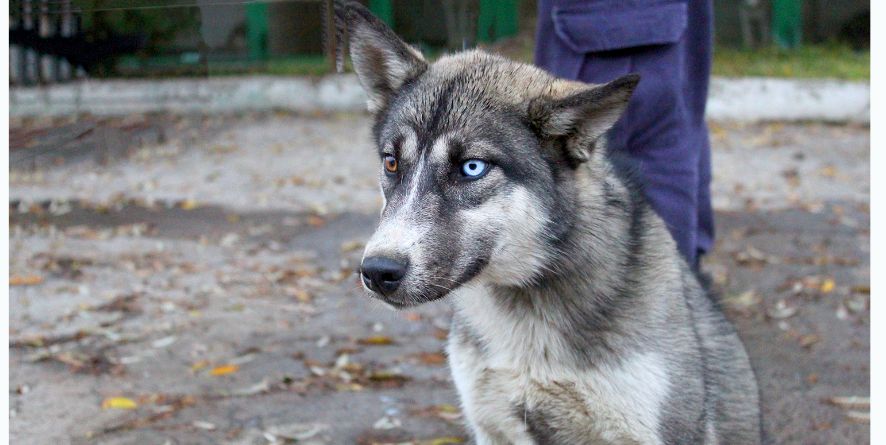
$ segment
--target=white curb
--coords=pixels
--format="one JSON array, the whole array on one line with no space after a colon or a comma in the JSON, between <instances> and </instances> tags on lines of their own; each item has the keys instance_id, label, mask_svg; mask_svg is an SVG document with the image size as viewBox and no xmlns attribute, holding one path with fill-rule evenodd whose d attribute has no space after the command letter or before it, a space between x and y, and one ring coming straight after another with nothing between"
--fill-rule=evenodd
<instances>
[{"instance_id":1,"label":"white curb","mask_svg":"<svg viewBox=\"0 0 886 445\"><path fill-rule=\"evenodd\" d=\"M329 76L319 79L261 76L200 79L137 80L89 80L66 84L35 87L14 87L10 89L10 116L53 116L80 113L99 115L116 115L147 112L198 113L281 110L300 112L365 111L365 96L355 76L348 74ZM831 80L756 78L714 78L711 82L707 115L710 120L747 122L773 120L786 121L810 120L821 121L870 123L870 89L868 83Z\"/></svg>"},{"instance_id":2,"label":"white curb","mask_svg":"<svg viewBox=\"0 0 886 445\"><path fill-rule=\"evenodd\" d=\"M760 121L801 121L806 120L820 121L870 123L870 88L868 83L818 79L737 78L713 78L711 84L707 107L707 115L709 119L747 122Z\"/></svg>"}]
</instances>

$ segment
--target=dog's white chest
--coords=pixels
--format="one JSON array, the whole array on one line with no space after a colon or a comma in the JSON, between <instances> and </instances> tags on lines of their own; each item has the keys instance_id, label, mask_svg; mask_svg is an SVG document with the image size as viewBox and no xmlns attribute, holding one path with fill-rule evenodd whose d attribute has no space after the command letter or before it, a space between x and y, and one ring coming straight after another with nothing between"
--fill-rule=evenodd
<instances>
[{"instance_id":1,"label":"dog's white chest","mask_svg":"<svg viewBox=\"0 0 886 445\"><path fill-rule=\"evenodd\" d=\"M487 346L482 354L476 345L454 335L449 344L450 365L467 419L478 438L478 443L535 443L554 440L558 443L618 443L656 444L661 442L658 431L660 415L670 384L663 357L655 353L638 353L623 358L618 365L580 369L560 351L553 333L545 332L542 326L519 320L496 319L495 312L480 312L475 305L471 313L484 314L481 320L463 319L481 337L494 336L475 340Z\"/></svg>"}]
</instances>

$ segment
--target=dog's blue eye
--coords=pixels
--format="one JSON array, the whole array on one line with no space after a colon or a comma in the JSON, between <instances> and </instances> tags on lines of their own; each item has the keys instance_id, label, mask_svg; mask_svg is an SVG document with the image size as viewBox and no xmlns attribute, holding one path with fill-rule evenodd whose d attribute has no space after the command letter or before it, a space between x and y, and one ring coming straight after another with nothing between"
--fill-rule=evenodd
<instances>
[{"instance_id":1,"label":"dog's blue eye","mask_svg":"<svg viewBox=\"0 0 886 445\"><path fill-rule=\"evenodd\" d=\"M475 179L483 176L487 172L488 168L488 164L484 161L477 159L470 159L463 162L461 166L461 172L465 177Z\"/></svg>"}]
</instances>

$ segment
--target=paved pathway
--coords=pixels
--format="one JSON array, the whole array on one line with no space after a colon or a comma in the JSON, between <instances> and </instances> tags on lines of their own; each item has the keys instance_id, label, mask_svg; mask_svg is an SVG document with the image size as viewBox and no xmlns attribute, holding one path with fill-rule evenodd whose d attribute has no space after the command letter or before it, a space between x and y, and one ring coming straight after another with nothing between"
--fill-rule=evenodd
<instances>
[{"instance_id":1,"label":"paved pathway","mask_svg":"<svg viewBox=\"0 0 886 445\"><path fill-rule=\"evenodd\" d=\"M380 203L375 183L376 159L369 141L369 119L354 116L300 117L288 115L249 115L214 118L130 116L126 118L12 122L11 215L11 363L11 441L23 444L62 443L248 443L461 443L465 437L442 350L450 313L442 302L406 312L389 312L360 292L354 273L364 241L372 231ZM719 244L707 264L723 293L724 304L747 344L762 385L766 427L776 443L868 443L865 400L869 391L869 129L837 125L771 125L713 126ZM102 408L103 404L136 404L134 409Z\"/></svg>"}]
</instances>

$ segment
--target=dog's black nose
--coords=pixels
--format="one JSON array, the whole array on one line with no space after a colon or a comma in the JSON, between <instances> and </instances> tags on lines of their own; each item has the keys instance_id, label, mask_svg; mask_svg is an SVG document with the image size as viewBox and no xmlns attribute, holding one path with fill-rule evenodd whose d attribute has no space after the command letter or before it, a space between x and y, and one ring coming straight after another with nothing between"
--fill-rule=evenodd
<instances>
[{"instance_id":1,"label":"dog's black nose","mask_svg":"<svg viewBox=\"0 0 886 445\"><path fill-rule=\"evenodd\" d=\"M364 259L361 266L361 274L363 282L372 290L387 296L396 291L402 279L406 275L407 269L406 264L401 263L392 259L383 257L370 257Z\"/></svg>"}]
</instances>

